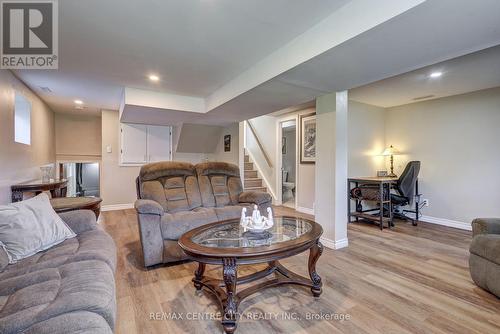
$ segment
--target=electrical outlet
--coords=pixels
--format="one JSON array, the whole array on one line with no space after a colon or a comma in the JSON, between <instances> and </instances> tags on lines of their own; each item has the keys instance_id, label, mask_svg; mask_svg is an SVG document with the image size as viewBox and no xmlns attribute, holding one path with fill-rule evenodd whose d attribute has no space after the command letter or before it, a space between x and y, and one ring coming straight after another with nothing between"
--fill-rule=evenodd
<instances>
[{"instance_id":1,"label":"electrical outlet","mask_svg":"<svg viewBox=\"0 0 500 334\"><path fill-rule=\"evenodd\" d=\"M423 199L422 202L424 206L429 207L429 200L427 199Z\"/></svg>"}]
</instances>

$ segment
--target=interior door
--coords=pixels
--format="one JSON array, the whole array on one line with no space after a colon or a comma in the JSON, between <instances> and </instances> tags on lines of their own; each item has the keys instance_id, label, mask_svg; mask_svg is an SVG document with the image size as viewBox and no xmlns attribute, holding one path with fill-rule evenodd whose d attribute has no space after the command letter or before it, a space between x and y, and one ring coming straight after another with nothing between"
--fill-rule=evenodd
<instances>
[{"instance_id":1,"label":"interior door","mask_svg":"<svg viewBox=\"0 0 500 334\"><path fill-rule=\"evenodd\" d=\"M121 123L121 163L126 164L142 164L147 162L147 125L129 124Z\"/></svg>"},{"instance_id":2,"label":"interior door","mask_svg":"<svg viewBox=\"0 0 500 334\"><path fill-rule=\"evenodd\" d=\"M147 146L148 148L148 162L171 161L171 127L167 126L154 126L150 125L148 128Z\"/></svg>"}]
</instances>

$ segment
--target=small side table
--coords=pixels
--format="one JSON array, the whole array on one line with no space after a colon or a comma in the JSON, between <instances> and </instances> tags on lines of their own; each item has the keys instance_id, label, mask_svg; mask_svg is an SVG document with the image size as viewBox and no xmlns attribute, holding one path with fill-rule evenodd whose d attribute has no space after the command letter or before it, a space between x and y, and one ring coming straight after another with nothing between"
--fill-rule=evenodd
<instances>
[{"instance_id":1,"label":"small side table","mask_svg":"<svg viewBox=\"0 0 500 334\"><path fill-rule=\"evenodd\" d=\"M86 209L93 211L97 219L100 213L100 204L102 201L102 199L98 197L61 197L59 198L54 198L50 200L51 205L57 213Z\"/></svg>"},{"instance_id":2,"label":"small side table","mask_svg":"<svg viewBox=\"0 0 500 334\"><path fill-rule=\"evenodd\" d=\"M23 194L27 192L35 193L37 195L45 191L50 191L52 198L61 197L65 197L67 190L67 185L68 181L65 179L56 180L58 179L53 179L49 181L33 180L24 182L17 184L11 186L12 196L12 202L18 202L23 200Z\"/></svg>"}]
</instances>

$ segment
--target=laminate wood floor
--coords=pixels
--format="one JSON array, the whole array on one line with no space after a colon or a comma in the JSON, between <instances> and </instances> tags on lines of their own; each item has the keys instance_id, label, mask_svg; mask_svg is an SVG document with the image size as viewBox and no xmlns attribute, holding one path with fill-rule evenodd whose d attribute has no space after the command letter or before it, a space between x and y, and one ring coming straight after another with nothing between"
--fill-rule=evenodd
<instances>
[{"instance_id":1,"label":"laminate wood floor","mask_svg":"<svg viewBox=\"0 0 500 334\"><path fill-rule=\"evenodd\" d=\"M239 322L236 333L434 333L500 333L500 299L482 290L473 284L468 271L468 249L471 239L470 232L424 223L414 228L410 223L398 222L395 229L380 231L377 226L361 223L348 225L349 247L339 250L325 249L316 267L323 280L323 293L319 299L314 299L308 289L297 286L284 286L265 290L243 301L239 309L244 316ZM160 266L150 269L143 268L135 210L103 212L100 221L116 242L118 253L118 263L116 275L117 297L117 312L116 333L222 333L221 321L208 319L219 311L216 300L207 292L196 293L191 281L196 264L188 262L172 266ZM307 276L307 253L281 261L284 265L300 274ZM221 277L220 267L208 266L207 275ZM275 212L309 217L286 208L278 207ZM238 274L247 274L264 266L250 266L242 269ZM324 319L342 315L348 319ZM193 317L205 317L201 321Z\"/></svg>"}]
</instances>

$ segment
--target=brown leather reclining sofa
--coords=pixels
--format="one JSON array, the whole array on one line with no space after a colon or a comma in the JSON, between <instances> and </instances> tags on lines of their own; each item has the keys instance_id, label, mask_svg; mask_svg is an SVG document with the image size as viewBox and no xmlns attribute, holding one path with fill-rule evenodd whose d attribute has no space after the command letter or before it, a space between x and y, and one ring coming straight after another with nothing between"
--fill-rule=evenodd
<instances>
[{"instance_id":1,"label":"brown leather reclining sofa","mask_svg":"<svg viewBox=\"0 0 500 334\"><path fill-rule=\"evenodd\" d=\"M242 206L250 209L256 204L263 213L271 204L271 197L268 193L255 191L243 191L239 169L236 165L220 162L210 162L194 165L182 162L160 162L145 165L141 168L140 173L136 181L138 199L135 204L138 216L138 221L145 266L184 260L186 256L178 245L178 240L182 234L201 225L240 217Z\"/></svg>"}]
</instances>

